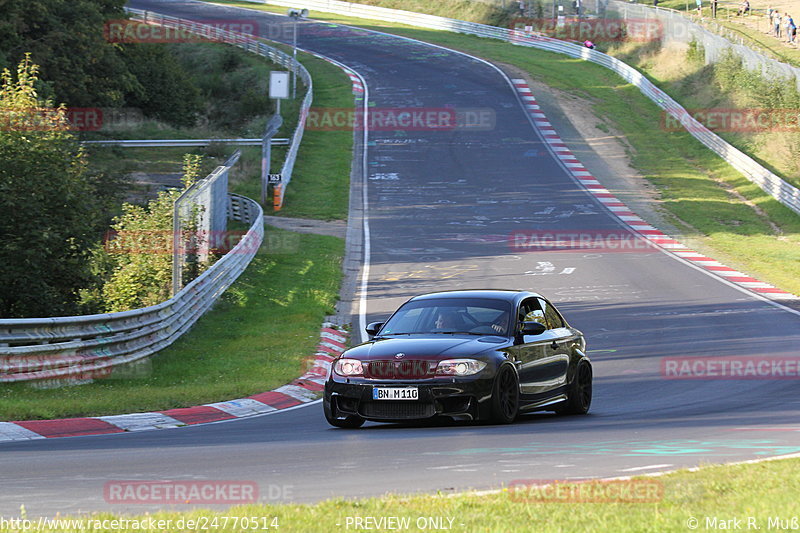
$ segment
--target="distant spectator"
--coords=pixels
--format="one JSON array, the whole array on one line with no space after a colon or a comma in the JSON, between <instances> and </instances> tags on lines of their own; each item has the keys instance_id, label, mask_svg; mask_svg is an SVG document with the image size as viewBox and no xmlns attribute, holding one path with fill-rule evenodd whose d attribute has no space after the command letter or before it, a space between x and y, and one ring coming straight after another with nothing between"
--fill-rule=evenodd
<instances>
[{"instance_id":1,"label":"distant spectator","mask_svg":"<svg viewBox=\"0 0 800 533\"><path fill-rule=\"evenodd\" d=\"M780 12L776 10L773 13L773 25L774 29L775 37L781 38L781 30L782 18Z\"/></svg>"},{"instance_id":2,"label":"distant spectator","mask_svg":"<svg viewBox=\"0 0 800 533\"><path fill-rule=\"evenodd\" d=\"M791 42L791 30L790 23L794 25L793 21L789 15L788 12L785 12L783 17L784 23L785 34L787 38L787 42Z\"/></svg>"},{"instance_id":3,"label":"distant spectator","mask_svg":"<svg viewBox=\"0 0 800 533\"><path fill-rule=\"evenodd\" d=\"M595 49L595 45L592 41L588 40L587 40L583 43L585 47L591 49Z\"/></svg>"},{"instance_id":4,"label":"distant spectator","mask_svg":"<svg viewBox=\"0 0 800 533\"><path fill-rule=\"evenodd\" d=\"M702 18L702 0L696 0L696 4L698 13Z\"/></svg>"},{"instance_id":5,"label":"distant spectator","mask_svg":"<svg viewBox=\"0 0 800 533\"><path fill-rule=\"evenodd\" d=\"M796 33L797 28L791 16L788 17L787 29L788 43L794 43L795 39Z\"/></svg>"},{"instance_id":6,"label":"distant spectator","mask_svg":"<svg viewBox=\"0 0 800 533\"><path fill-rule=\"evenodd\" d=\"M750 9L750 7L749 0L744 0L741 5L739 10L737 13L738 16L743 16L749 13Z\"/></svg>"}]
</instances>

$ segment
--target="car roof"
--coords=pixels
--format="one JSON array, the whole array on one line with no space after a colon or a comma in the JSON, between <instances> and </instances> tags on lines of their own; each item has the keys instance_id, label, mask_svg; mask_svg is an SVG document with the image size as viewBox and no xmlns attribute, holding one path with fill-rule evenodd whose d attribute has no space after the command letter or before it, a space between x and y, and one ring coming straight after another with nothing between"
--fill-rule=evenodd
<instances>
[{"instance_id":1,"label":"car roof","mask_svg":"<svg viewBox=\"0 0 800 533\"><path fill-rule=\"evenodd\" d=\"M503 300L511 302L516 302L524 298L538 296L539 294L532 292L520 290L492 289L471 289L469 290L459 290L443 291L424 294L413 297L408 301L417 301L417 300L450 298L454 299L459 298L477 298Z\"/></svg>"}]
</instances>

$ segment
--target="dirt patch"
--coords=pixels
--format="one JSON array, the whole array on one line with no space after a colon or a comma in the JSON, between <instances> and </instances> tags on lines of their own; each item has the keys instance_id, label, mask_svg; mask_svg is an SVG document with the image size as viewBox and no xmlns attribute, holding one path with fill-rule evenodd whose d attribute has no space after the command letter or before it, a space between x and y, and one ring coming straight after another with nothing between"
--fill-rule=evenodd
<instances>
[{"instance_id":1,"label":"dirt patch","mask_svg":"<svg viewBox=\"0 0 800 533\"><path fill-rule=\"evenodd\" d=\"M264 220L266 225L286 230L302 233L308 233L338 237L344 239L346 234L347 226L347 221L324 221L308 219L271 216L265 215Z\"/></svg>"}]
</instances>

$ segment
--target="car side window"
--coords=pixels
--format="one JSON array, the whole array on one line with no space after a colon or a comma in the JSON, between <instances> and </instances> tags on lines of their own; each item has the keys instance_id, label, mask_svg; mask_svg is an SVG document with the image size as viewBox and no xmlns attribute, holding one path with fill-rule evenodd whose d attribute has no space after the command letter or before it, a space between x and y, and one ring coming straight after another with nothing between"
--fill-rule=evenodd
<instances>
[{"instance_id":1,"label":"car side window","mask_svg":"<svg viewBox=\"0 0 800 533\"><path fill-rule=\"evenodd\" d=\"M544 310L544 314L546 319L546 324L549 329L553 329L558 328L565 327L565 323L555 308L555 307L550 304L544 300L540 299L539 301L541 305Z\"/></svg>"},{"instance_id":2,"label":"car side window","mask_svg":"<svg viewBox=\"0 0 800 533\"><path fill-rule=\"evenodd\" d=\"M530 298L523 301L520 305L518 316L518 322L537 322L546 325L546 318L538 300L534 298Z\"/></svg>"}]
</instances>

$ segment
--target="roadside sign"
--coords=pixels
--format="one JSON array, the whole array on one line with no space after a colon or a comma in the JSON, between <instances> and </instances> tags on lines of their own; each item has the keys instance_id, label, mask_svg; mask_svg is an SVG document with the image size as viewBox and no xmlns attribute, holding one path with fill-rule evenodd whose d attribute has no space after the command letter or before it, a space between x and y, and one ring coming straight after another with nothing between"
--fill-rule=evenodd
<instances>
[{"instance_id":1,"label":"roadside sign","mask_svg":"<svg viewBox=\"0 0 800 533\"><path fill-rule=\"evenodd\" d=\"M270 74L269 97L275 99L284 99L289 98L289 73L284 71L271 71Z\"/></svg>"}]
</instances>

